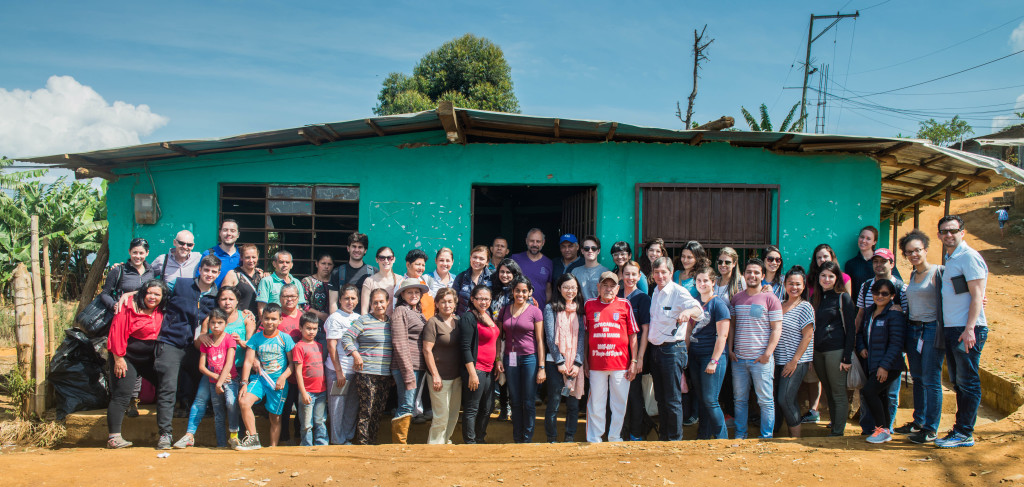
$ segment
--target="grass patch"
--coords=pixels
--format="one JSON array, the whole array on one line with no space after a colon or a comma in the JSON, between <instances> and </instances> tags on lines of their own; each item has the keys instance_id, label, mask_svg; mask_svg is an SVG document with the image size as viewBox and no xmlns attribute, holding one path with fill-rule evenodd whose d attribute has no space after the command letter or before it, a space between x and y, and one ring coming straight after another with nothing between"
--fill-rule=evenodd
<instances>
[{"instance_id":1,"label":"grass patch","mask_svg":"<svg viewBox=\"0 0 1024 487\"><path fill-rule=\"evenodd\" d=\"M46 448L55 448L62 443L67 433L65 426L56 422L39 422L18 420L0 422L0 444L15 444L21 446L30 446Z\"/></svg>"},{"instance_id":2,"label":"grass patch","mask_svg":"<svg viewBox=\"0 0 1024 487\"><path fill-rule=\"evenodd\" d=\"M63 340L65 330L73 326L75 312L77 308L77 302L67 301L62 301L53 304L55 321L54 326L58 344ZM14 347L17 345L16 332L15 309L12 303L0 308L0 347Z\"/></svg>"}]
</instances>

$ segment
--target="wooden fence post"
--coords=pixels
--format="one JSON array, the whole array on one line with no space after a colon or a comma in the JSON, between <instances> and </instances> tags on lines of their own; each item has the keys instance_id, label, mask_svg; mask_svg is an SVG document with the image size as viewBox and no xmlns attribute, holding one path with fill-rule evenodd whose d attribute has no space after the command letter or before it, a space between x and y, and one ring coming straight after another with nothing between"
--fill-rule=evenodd
<instances>
[{"instance_id":1,"label":"wooden fence post","mask_svg":"<svg viewBox=\"0 0 1024 487\"><path fill-rule=\"evenodd\" d=\"M45 381L46 363L45 326L43 308L43 296L41 282L39 232L39 215L32 215L30 227L30 243L34 317L34 371L35 385L34 412L41 417L45 411L45 390L44 385Z\"/></svg>"},{"instance_id":2,"label":"wooden fence post","mask_svg":"<svg viewBox=\"0 0 1024 487\"><path fill-rule=\"evenodd\" d=\"M33 313L32 304L31 281L28 271L23 263L19 263L16 267L13 277L14 283L14 294L16 326L15 330L17 343L17 362L23 378L26 382L31 380L32 374ZM20 405L20 417L28 417L31 407L30 397L26 395Z\"/></svg>"},{"instance_id":3,"label":"wooden fence post","mask_svg":"<svg viewBox=\"0 0 1024 487\"><path fill-rule=\"evenodd\" d=\"M49 250L49 238L47 237L42 240L43 264L43 277L44 281L43 296L45 301L46 311L48 355L51 359L56 347L55 326L55 320L51 292L52 294L52 281Z\"/></svg>"}]
</instances>

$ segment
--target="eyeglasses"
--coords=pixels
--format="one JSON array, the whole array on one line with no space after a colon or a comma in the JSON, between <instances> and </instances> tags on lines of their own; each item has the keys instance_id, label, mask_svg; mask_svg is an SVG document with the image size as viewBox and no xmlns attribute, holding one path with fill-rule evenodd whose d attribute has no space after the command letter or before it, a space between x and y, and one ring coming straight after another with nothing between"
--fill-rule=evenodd
<instances>
[{"instance_id":1,"label":"eyeglasses","mask_svg":"<svg viewBox=\"0 0 1024 487\"><path fill-rule=\"evenodd\" d=\"M296 295L282 295L279 297L283 300L299 299L298 298L298 296Z\"/></svg>"},{"instance_id":2,"label":"eyeglasses","mask_svg":"<svg viewBox=\"0 0 1024 487\"><path fill-rule=\"evenodd\" d=\"M490 297L482 296L481 297L477 297L471 298L475 301L483 302L487 301L491 301L491 299Z\"/></svg>"},{"instance_id":3,"label":"eyeglasses","mask_svg":"<svg viewBox=\"0 0 1024 487\"><path fill-rule=\"evenodd\" d=\"M918 254L923 252L926 250L923 248L917 248L904 252L907 254Z\"/></svg>"},{"instance_id":4,"label":"eyeglasses","mask_svg":"<svg viewBox=\"0 0 1024 487\"><path fill-rule=\"evenodd\" d=\"M962 226L961 228L951 229L940 229L939 232L940 235L953 235L962 231L963 230Z\"/></svg>"},{"instance_id":5,"label":"eyeglasses","mask_svg":"<svg viewBox=\"0 0 1024 487\"><path fill-rule=\"evenodd\" d=\"M777 262L781 263L782 262L782 258L780 257L768 257L764 260L767 262Z\"/></svg>"},{"instance_id":6,"label":"eyeglasses","mask_svg":"<svg viewBox=\"0 0 1024 487\"><path fill-rule=\"evenodd\" d=\"M585 246L581 248L584 250L582 251L599 251L600 249L600 247L594 246Z\"/></svg>"},{"instance_id":7,"label":"eyeglasses","mask_svg":"<svg viewBox=\"0 0 1024 487\"><path fill-rule=\"evenodd\" d=\"M887 291L881 291L883 292L871 293L875 296L882 297L890 297L892 294Z\"/></svg>"},{"instance_id":8,"label":"eyeglasses","mask_svg":"<svg viewBox=\"0 0 1024 487\"><path fill-rule=\"evenodd\" d=\"M717 263L719 265L731 265L732 263L732 261L726 260L718 260Z\"/></svg>"},{"instance_id":9,"label":"eyeglasses","mask_svg":"<svg viewBox=\"0 0 1024 487\"><path fill-rule=\"evenodd\" d=\"M377 260L384 261L392 261L396 258L395 257L394 255L391 255L387 256L377 256Z\"/></svg>"},{"instance_id":10,"label":"eyeglasses","mask_svg":"<svg viewBox=\"0 0 1024 487\"><path fill-rule=\"evenodd\" d=\"M193 248L195 244L193 243L195 242L187 243L183 242L179 240L175 239L175 243L183 247L188 248Z\"/></svg>"}]
</instances>

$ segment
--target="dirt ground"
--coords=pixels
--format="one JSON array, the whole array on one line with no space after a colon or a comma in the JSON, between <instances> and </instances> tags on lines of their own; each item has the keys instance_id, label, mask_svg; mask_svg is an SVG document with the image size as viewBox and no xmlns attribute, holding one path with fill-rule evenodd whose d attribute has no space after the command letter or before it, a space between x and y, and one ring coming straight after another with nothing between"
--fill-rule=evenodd
<instances>
[{"instance_id":1,"label":"dirt ground","mask_svg":"<svg viewBox=\"0 0 1024 487\"><path fill-rule=\"evenodd\" d=\"M572 444L408 446L281 448L245 452L200 448L170 452L169 458L157 458L157 452L145 446L114 452L98 448L68 448L53 451L0 445L0 469L3 486L38 485L232 485L426 485L449 486L490 485L618 485L641 486L697 485L722 486L751 485L903 485L907 486L1024 484L1024 410L1008 418L979 426L976 447L946 451L900 440L881 446L868 445L861 437L749 440L688 441L680 443L645 442L606 444ZM1019 378L1024 372L1024 334L1019 320L1024 287L1024 236L1000 238L990 205L992 194L953 202L953 212L967 215L969 244L983 253L990 266L987 313L991 330L982 363ZM942 208L930 207L923 212L921 226L933 235ZM938 263L941 246L934 237L929 258ZM900 257L901 271L909 277L909 267ZM908 221L898 232L903 235L913 225ZM1020 220L1020 209L1012 215Z\"/></svg>"}]
</instances>

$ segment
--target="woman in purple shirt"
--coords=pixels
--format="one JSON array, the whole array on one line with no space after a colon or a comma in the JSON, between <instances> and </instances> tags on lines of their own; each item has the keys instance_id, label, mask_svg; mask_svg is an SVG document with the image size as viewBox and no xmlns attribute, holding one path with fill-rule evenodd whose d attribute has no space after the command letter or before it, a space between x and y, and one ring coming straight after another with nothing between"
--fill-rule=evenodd
<instances>
[{"instance_id":1,"label":"woman in purple shirt","mask_svg":"<svg viewBox=\"0 0 1024 487\"><path fill-rule=\"evenodd\" d=\"M545 381L546 377L544 367L538 367L538 357L544 357L543 313L537 306L531 303L531 296L534 290L530 280L523 278L512 281L512 301L501 310L498 317L505 345L503 361L499 367L499 372L504 371L508 386L513 428L513 439L515 443L528 443L532 441L536 412L535 402L537 393L537 386Z\"/></svg>"}]
</instances>

